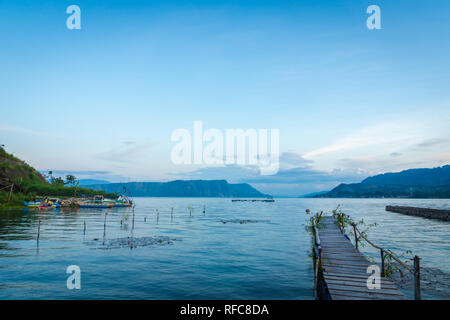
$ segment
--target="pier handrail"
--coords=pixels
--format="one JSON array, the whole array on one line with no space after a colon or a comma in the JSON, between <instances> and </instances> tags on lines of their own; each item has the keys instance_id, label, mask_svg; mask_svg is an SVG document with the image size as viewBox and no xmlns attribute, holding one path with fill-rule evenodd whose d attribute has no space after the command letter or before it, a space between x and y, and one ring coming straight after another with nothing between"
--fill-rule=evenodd
<instances>
[{"instance_id":1,"label":"pier handrail","mask_svg":"<svg viewBox=\"0 0 450 320\"><path fill-rule=\"evenodd\" d=\"M318 288L319 274L321 267L321 260L322 250L320 238L317 224L320 220L320 216L317 216L319 217L313 219L313 227L315 238L314 236L315 244L314 249L315 257L314 262L315 260L315 275L314 288L315 298L318 299Z\"/></svg>"},{"instance_id":2,"label":"pier handrail","mask_svg":"<svg viewBox=\"0 0 450 320\"><path fill-rule=\"evenodd\" d=\"M361 237L363 239L373 247L380 250L381 260L381 268L382 266L381 275L385 277L385 255L389 256L402 266L408 271L413 274L414 278L414 288L415 300L421 300L420 283L420 258L416 255L412 258L414 264L413 268L410 267L403 262L393 254L390 250L386 250L370 241L357 227L356 223L351 222L354 232L355 240L355 246L358 250L358 242ZM345 233L345 224L344 213L342 213L337 216L338 222L341 218L341 225L338 224L343 234ZM357 235L358 232L359 238Z\"/></svg>"},{"instance_id":3,"label":"pier handrail","mask_svg":"<svg viewBox=\"0 0 450 320\"><path fill-rule=\"evenodd\" d=\"M321 247L320 237L319 234L317 226L317 224L318 223L314 222L314 230L315 236L316 246Z\"/></svg>"},{"instance_id":4,"label":"pier handrail","mask_svg":"<svg viewBox=\"0 0 450 320\"><path fill-rule=\"evenodd\" d=\"M384 250L383 248L376 245L372 242L357 229L356 225L354 225L355 230L356 230L359 235L360 238L362 238L368 243L375 248L381 250L387 255L388 255L401 265L407 270L412 273L414 273L413 269L412 269L407 265L395 256L392 252L388 250L389 251Z\"/></svg>"}]
</instances>

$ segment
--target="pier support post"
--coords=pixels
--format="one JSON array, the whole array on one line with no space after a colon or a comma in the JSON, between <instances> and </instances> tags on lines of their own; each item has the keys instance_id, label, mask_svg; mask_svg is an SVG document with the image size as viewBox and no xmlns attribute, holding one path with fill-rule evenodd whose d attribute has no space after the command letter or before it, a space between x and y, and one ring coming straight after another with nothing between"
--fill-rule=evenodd
<instances>
[{"instance_id":1,"label":"pier support post","mask_svg":"<svg viewBox=\"0 0 450 320\"><path fill-rule=\"evenodd\" d=\"M384 277L385 277L385 261L384 250L382 249L380 249L381 261L381 276Z\"/></svg>"},{"instance_id":2,"label":"pier support post","mask_svg":"<svg viewBox=\"0 0 450 320\"><path fill-rule=\"evenodd\" d=\"M38 231L37 238L37 242L39 242L40 236L40 232L41 220L39 217L38 224Z\"/></svg>"},{"instance_id":3,"label":"pier support post","mask_svg":"<svg viewBox=\"0 0 450 320\"><path fill-rule=\"evenodd\" d=\"M421 300L420 278L420 259L417 255L413 257L414 263L414 290L415 300Z\"/></svg>"},{"instance_id":4,"label":"pier support post","mask_svg":"<svg viewBox=\"0 0 450 320\"><path fill-rule=\"evenodd\" d=\"M353 226L353 230L355 239L355 248L358 249L358 241L356 224L354 223L351 225Z\"/></svg>"}]
</instances>

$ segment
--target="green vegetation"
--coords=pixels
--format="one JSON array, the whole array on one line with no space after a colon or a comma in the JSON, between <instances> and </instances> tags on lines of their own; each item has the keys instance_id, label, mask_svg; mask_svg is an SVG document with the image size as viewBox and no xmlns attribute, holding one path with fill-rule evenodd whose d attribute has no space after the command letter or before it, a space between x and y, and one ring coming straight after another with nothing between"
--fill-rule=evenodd
<instances>
[{"instance_id":1,"label":"green vegetation","mask_svg":"<svg viewBox=\"0 0 450 320\"><path fill-rule=\"evenodd\" d=\"M0 146L0 207L12 207L23 206L24 201L30 201L37 197L45 196L52 197L87 197L97 195L101 195L113 197L116 193L108 193L103 191L99 191L87 188L80 188L77 180L75 176L71 175L66 176L66 182L61 177L55 178L51 171L45 177L27 163L8 153ZM46 178L50 181L49 183Z\"/></svg>"},{"instance_id":2,"label":"green vegetation","mask_svg":"<svg viewBox=\"0 0 450 320\"><path fill-rule=\"evenodd\" d=\"M113 183L94 185L88 187L98 190L102 190L106 192L116 192L125 189L127 193L131 194L136 197L218 197L267 198L269 196L260 192L248 184L244 183L236 184L231 184L224 180L178 180L166 182L141 182L119 183Z\"/></svg>"},{"instance_id":3,"label":"green vegetation","mask_svg":"<svg viewBox=\"0 0 450 320\"><path fill-rule=\"evenodd\" d=\"M319 229L324 226L320 223L323 213L323 211L320 212L318 212L309 217L309 225L308 223L305 227L306 231L315 236L315 230L314 226L315 226ZM306 214L310 216L311 212L309 209L306 209Z\"/></svg>"}]
</instances>

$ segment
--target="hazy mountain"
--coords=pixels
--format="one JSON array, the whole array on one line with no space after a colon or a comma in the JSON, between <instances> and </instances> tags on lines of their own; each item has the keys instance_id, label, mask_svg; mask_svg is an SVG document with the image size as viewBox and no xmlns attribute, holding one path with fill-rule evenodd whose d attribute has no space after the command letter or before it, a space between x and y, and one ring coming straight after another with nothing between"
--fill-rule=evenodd
<instances>
[{"instance_id":1,"label":"hazy mountain","mask_svg":"<svg viewBox=\"0 0 450 320\"><path fill-rule=\"evenodd\" d=\"M296 198L308 198L315 197L321 195L327 194L330 191L318 191L320 192L315 192L302 195L301 195Z\"/></svg>"},{"instance_id":2,"label":"hazy mountain","mask_svg":"<svg viewBox=\"0 0 450 320\"><path fill-rule=\"evenodd\" d=\"M341 184L326 194L314 196L316 197L345 197L356 198L360 197L364 198L369 197L431 198L450 198L450 165L445 166L429 169L411 169L395 173L386 173L367 178L360 183L348 184Z\"/></svg>"},{"instance_id":3,"label":"hazy mountain","mask_svg":"<svg viewBox=\"0 0 450 320\"><path fill-rule=\"evenodd\" d=\"M80 185L81 186L85 186L97 184L97 185L102 184L109 184L110 182L105 180L91 179L79 179L78 181Z\"/></svg>"},{"instance_id":4,"label":"hazy mountain","mask_svg":"<svg viewBox=\"0 0 450 320\"><path fill-rule=\"evenodd\" d=\"M0 187L4 190L13 183L17 187L33 184L45 184L46 182L45 178L39 172L29 165L24 161L5 151L1 146L0 149Z\"/></svg>"},{"instance_id":5,"label":"hazy mountain","mask_svg":"<svg viewBox=\"0 0 450 320\"><path fill-rule=\"evenodd\" d=\"M115 183L92 185L88 187L98 190L102 190L108 192L117 192L133 196L166 197L267 197L267 195L263 194L248 184L244 183L238 184L230 184L225 180L178 180L167 182L141 182L119 183Z\"/></svg>"}]
</instances>

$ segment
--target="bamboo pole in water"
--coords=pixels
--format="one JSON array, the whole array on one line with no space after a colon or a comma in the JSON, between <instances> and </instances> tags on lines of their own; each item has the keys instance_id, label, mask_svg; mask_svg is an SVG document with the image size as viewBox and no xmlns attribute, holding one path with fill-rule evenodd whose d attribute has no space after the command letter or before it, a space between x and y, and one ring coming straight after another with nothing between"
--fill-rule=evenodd
<instances>
[{"instance_id":1,"label":"bamboo pole in water","mask_svg":"<svg viewBox=\"0 0 450 320\"><path fill-rule=\"evenodd\" d=\"M41 220L39 217L38 224L38 229L37 240L39 243L40 236L40 232Z\"/></svg>"},{"instance_id":2,"label":"bamboo pole in water","mask_svg":"<svg viewBox=\"0 0 450 320\"><path fill-rule=\"evenodd\" d=\"M414 284L415 300L421 300L421 296L420 279L420 259L417 255L413 257L414 263Z\"/></svg>"},{"instance_id":3,"label":"bamboo pole in water","mask_svg":"<svg viewBox=\"0 0 450 320\"><path fill-rule=\"evenodd\" d=\"M106 224L107 212L105 212L104 225L104 232L103 236L105 239L106 233Z\"/></svg>"}]
</instances>

